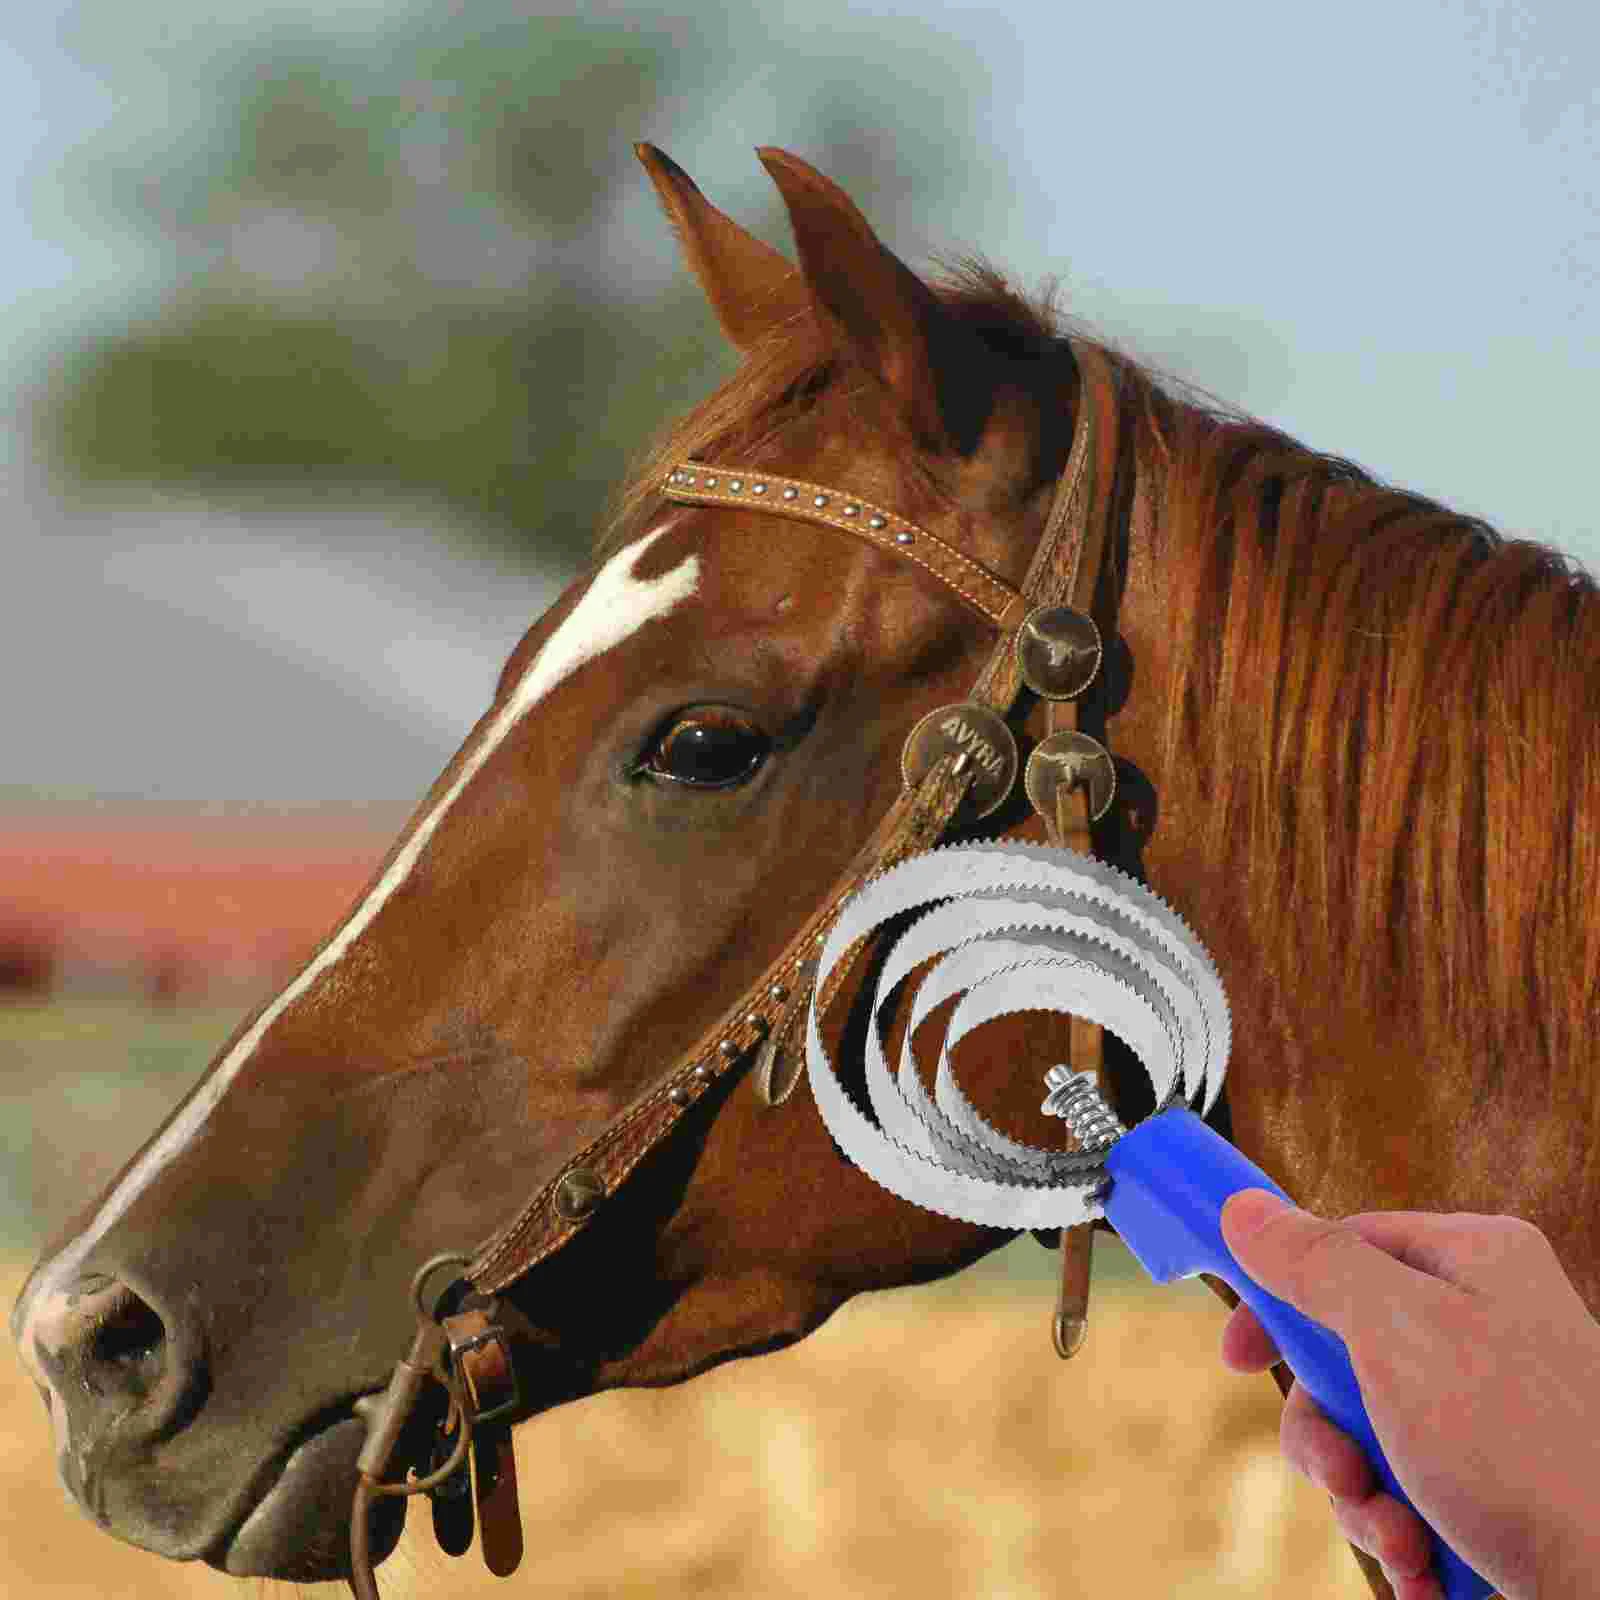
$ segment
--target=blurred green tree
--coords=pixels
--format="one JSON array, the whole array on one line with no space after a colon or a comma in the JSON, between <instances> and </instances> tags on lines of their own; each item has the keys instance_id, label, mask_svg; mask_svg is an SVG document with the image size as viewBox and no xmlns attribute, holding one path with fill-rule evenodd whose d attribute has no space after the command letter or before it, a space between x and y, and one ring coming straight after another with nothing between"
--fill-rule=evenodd
<instances>
[{"instance_id":1,"label":"blurred green tree","mask_svg":"<svg viewBox=\"0 0 1600 1600\"><path fill-rule=\"evenodd\" d=\"M916 55L922 78L885 106L881 67L902 41L882 40L878 55L808 26L788 42L757 31L745 49L731 39L744 13L704 8L691 24L664 14L540 16L489 5L392 18L358 41L274 30L189 55L184 71L209 74L188 104L218 108L213 130L198 109L160 152L116 146L116 127L84 153L78 181L96 211L175 244L180 281L144 321L86 341L60 368L41 412L42 436L56 464L79 483L192 484L222 499L266 494L313 498L338 486L439 499L467 513L486 544L514 562L579 562L604 496L644 437L729 370L731 360L695 287L684 278L641 295L612 241L622 184L643 185L630 143L695 104L712 113L761 61L774 120L758 136L807 153L874 207L875 220L936 213L952 175L973 162L958 106L972 97L967 65L946 45ZM774 241L783 235L770 190L755 229ZM770 74L775 47L790 60L780 82Z\"/></svg>"}]
</instances>

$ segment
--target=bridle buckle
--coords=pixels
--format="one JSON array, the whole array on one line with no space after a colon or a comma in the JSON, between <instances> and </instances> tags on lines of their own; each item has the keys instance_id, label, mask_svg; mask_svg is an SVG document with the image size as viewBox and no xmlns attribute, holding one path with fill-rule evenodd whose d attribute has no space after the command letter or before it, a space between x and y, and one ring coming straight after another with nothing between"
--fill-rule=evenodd
<instances>
[{"instance_id":1,"label":"bridle buckle","mask_svg":"<svg viewBox=\"0 0 1600 1600\"><path fill-rule=\"evenodd\" d=\"M476 1324L481 1314L464 1313L442 1319L452 1366L461 1374L467 1398L471 1404L474 1426L496 1422L512 1414L523 1404L524 1397L508 1335L497 1322L469 1334L451 1325L466 1321L469 1315ZM487 1379L509 1390L509 1395L484 1408L480 1398L480 1386ZM465 1358L492 1345L498 1345L501 1361L494 1364L497 1370L484 1363L468 1362Z\"/></svg>"}]
</instances>

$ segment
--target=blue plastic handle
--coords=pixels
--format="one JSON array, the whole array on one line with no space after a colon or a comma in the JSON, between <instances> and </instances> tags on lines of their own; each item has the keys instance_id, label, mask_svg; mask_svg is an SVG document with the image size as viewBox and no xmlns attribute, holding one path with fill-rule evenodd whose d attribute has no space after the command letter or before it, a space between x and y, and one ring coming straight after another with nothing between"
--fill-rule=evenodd
<instances>
[{"instance_id":1,"label":"blue plastic handle","mask_svg":"<svg viewBox=\"0 0 1600 1600\"><path fill-rule=\"evenodd\" d=\"M1411 1501L1394 1476L1370 1424L1343 1340L1264 1289L1243 1271L1223 1241L1219 1216L1228 1197L1241 1190L1261 1187L1289 1201L1285 1191L1191 1111L1176 1106L1146 1119L1116 1141L1106 1156L1106 1170L1112 1181L1104 1201L1106 1218L1157 1283L1207 1272L1227 1282L1252 1309L1294 1374L1331 1420L1361 1444L1386 1492L1410 1506ZM1448 1600L1478 1600L1494 1592L1494 1586L1475 1573L1432 1530L1435 1570Z\"/></svg>"}]
</instances>

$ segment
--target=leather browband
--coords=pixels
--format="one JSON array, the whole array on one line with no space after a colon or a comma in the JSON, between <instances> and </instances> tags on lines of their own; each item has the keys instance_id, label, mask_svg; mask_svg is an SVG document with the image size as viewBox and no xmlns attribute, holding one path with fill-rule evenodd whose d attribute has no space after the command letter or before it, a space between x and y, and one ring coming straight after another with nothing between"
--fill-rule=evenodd
<instances>
[{"instance_id":1,"label":"leather browband","mask_svg":"<svg viewBox=\"0 0 1600 1600\"><path fill-rule=\"evenodd\" d=\"M732 469L688 462L669 472L660 492L678 503L732 506L831 526L920 565L993 624L1003 627L1022 597L1019 592L971 558L924 529L866 501L817 484L754 470Z\"/></svg>"},{"instance_id":2,"label":"leather browband","mask_svg":"<svg viewBox=\"0 0 1600 1600\"><path fill-rule=\"evenodd\" d=\"M973 782L974 768L952 754L937 759L917 786L903 791L838 882L772 965L667 1073L630 1105L477 1251L464 1274L482 1294L497 1294L570 1240L712 1083L747 1064L756 1048L776 1030L790 1035L797 1010L807 1004L816 954L839 907L866 879L937 843ZM1098 350L1072 343L1081 383L1073 444L1045 527L1020 592L925 530L843 491L748 469L689 462L673 468L662 485L663 496L684 503L735 505L835 527L918 563L1003 631L969 698L1005 718L1024 688L1014 642L1025 615L1040 607L1070 606L1091 614L1110 520L1109 496L1115 464L1116 371ZM831 988L818 997L819 1012L831 1005L852 962L842 961Z\"/></svg>"}]
</instances>

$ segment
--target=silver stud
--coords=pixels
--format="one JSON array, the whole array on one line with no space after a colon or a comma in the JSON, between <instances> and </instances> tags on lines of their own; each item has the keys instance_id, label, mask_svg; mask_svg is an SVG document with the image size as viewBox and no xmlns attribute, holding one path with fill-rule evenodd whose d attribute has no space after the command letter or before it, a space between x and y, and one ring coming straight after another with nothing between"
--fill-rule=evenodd
<instances>
[{"instance_id":1,"label":"silver stud","mask_svg":"<svg viewBox=\"0 0 1600 1600\"><path fill-rule=\"evenodd\" d=\"M896 535L896 543L902 545L910 545L913 541L913 535L908 532L902 532Z\"/></svg>"},{"instance_id":2,"label":"silver stud","mask_svg":"<svg viewBox=\"0 0 1600 1600\"><path fill-rule=\"evenodd\" d=\"M775 983L768 989L769 997L774 1001L780 1003L788 998L788 989L782 984Z\"/></svg>"},{"instance_id":3,"label":"silver stud","mask_svg":"<svg viewBox=\"0 0 1600 1600\"><path fill-rule=\"evenodd\" d=\"M874 515L869 518L869 525L875 529L882 529L885 525L885 519L881 516Z\"/></svg>"},{"instance_id":4,"label":"silver stud","mask_svg":"<svg viewBox=\"0 0 1600 1600\"><path fill-rule=\"evenodd\" d=\"M766 1018L757 1013L750 1013L745 1020L747 1025L760 1037L764 1037L769 1030L769 1024Z\"/></svg>"},{"instance_id":5,"label":"silver stud","mask_svg":"<svg viewBox=\"0 0 1600 1600\"><path fill-rule=\"evenodd\" d=\"M782 494L784 499L790 501L795 500L798 496L798 491L791 487L783 490Z\"/></svg>"},{"instance_id":6,"label":"silver stud","mask_svg":"<svg viewBox=\"0 0 1600 1600\"><path fill-rule=\"evenodd\" d=\"M813 497L813 502L815 506L820 508L825 506L828 502L828 497L824 495L818 495Z\"/></svg>"},{"instance_id":7,"label":"silver stud","mask_svg":"<svg viewBox=\"0 0 1600 1600\"><path fill-rule=\"evenodd\" d=\"M674 1104L680 1108L685 1107L691 1102L692 1096L687 1088L680 1085L670 1091L669 1097Z\"/></svg>"},{"instance_id":8,"label":"silver stud","mask_svg":"<svg viewBox=\"0 0 1600 1600\"><path fill-rule=\"evenodd\" d=\"M713 1075L709 1067L704 1062L695 1064L692 1075L701 1084L711 1083Z\"/></svg>"},{"instance_id":9,"label":"silver stud","mask_svg":"<svg viewBox=\"0 0 1600 1600\"><path fill-rule=\"evenodd\" d=\"M706 482L708 487L715 487L719 480L714 476L708 476Z\"/></svg>"},{"instance_id":10,"label":"silver stud","mask_svg":"<svg viewBox=\"0 0 1600 1600\"><path fill-rule=\"evenodd\" d=\"M730 480L729 486L731 491L737 492L741 490L743 486L743 480L736 478Z\"/></svg>"},{"instance_id":11,"label":"silver stud","mask_svg":"<svg viewBox=\"0 0 1600 1600\"><path fill-rule=\"evenodd\" d=\"M757 495L762 495L766 493L768 487L766 483L757 483L752 486L752 492Z\"/></svg>"},{"instance_id":12,"label":"silver stud","mask_svg":"<svg viewBox=\"0 0 1600 1600\"><path fill-rule=\"evenodd\" d=\"M668 482L675 483L681 481L682 477L682 472L674 471L669 474Z\"/></svg>"},{"instance_id":13,"label":"silver stud","mask_svg":"<svg viewBox=\"0 0 1600 1600\"><path fill-rule=\"evenodd\" d=\"M859 505L852 503L847 503L843 509L846 516L854 516L858 514L860 509Z\"/></svg>"},{"instance_id":14,"label":"silver stud","mask_svg":"<svg viewBox=\"0 0 1600 1600\"><path fill-rule=\"evenodd\" d=\"M740 1053L738 1045L731 1039L726 1039L721 1042L719 1049L723 1057L730 1060L736 1058Z\"/></svg>"},{"instance_id":15,"label":"silver stud","mask_svg":"<svg viewBox=\"0 0 1600 1600\"><path fill-rule=\"evenodd\" d=\"M697 480L694 474L688 474L685 481L692 486L696 484Z\"/></svg>"}]
</instances>

